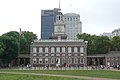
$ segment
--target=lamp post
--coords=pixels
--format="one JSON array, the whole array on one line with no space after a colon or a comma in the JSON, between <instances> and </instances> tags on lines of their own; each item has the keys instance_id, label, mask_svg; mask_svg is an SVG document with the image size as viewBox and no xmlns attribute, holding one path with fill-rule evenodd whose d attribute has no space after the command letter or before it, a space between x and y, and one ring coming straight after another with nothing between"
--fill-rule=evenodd
<instances>
[{"instance_id":1,"label":"lamp post","mask_svg":"<svg viewBox=\"0 0 120 80\"><path fill-rule=\"evenodd\" d=\"M87 47L88 41L84 41L85 43L85 49L86 47L85 51L85 55L86 57L84 65L85 66L87 67ZM85 65L85 63L86 63L86 64Z\"/></svg>"}]
</instances>

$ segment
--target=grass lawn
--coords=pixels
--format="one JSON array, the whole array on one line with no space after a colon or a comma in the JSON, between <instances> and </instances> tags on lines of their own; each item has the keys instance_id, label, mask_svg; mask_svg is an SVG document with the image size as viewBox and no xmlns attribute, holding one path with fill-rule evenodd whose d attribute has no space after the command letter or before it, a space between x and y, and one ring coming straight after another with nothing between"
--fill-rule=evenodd
<instances>
[{"instance_id":1,"label":"grass lawn","mask_svg":"<svg viewBox=\"0 0 120 80\"><path fill-rule=\"evenodd\" d=\"M118 71L104 70L0 70L1 71L6 72L4 71L9 72L19 72L32 73L39 73L52 74L59 74L68 75L81 76L95 77L102 78L109 78L116 79L120 79L120 72L119 71L117 72Z\"/></svg>"},{"instance_id":2,"label":"grass lawn","mask_svg":"<svg viewBox=\"0 0 120 80\"><path fill-rule=\"evenodd\" d=\"M0 74L0 80L86 80L84 79L76 79L70 78L56 77L42 76L29 75L15 74Z\"/></svg>"}]
</instances>

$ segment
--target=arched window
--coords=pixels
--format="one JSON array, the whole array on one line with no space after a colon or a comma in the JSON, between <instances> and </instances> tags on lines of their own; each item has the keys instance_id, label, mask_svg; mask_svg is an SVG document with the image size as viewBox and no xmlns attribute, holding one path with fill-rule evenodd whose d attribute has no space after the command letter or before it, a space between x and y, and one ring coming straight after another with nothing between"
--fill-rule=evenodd
<instances>
[{"instance_id":1,"label":"arched window","mask_svg":"<svg viewBox=\"0 0 120 80\"><path fill-rule=\"evenodd\" d=\"M84 62L84 58L82 56L80 59L80 63L83 64Z\"/></svg>"},{"instance_id":2,"label":"arched window","mask_svg":"<svg viewBox=\"0 0 120 80\"><path fill-rule=\"evenodd\" d=\"M74 58L74 64L78 64L78 58Z\"/></svg>"}]
</instances>

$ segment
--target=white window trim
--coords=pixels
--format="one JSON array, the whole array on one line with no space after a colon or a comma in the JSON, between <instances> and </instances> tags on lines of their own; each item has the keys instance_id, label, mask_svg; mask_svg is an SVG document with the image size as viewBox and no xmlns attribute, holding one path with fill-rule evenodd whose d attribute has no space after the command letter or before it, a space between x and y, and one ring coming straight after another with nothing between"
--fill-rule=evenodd
<instances>
[{"instance_id":1,"label":"white window trim","mask_svg":"<svg viewBox=\"0 0 120 80\"><path fill-rule=\"evenodd\" d=\"M42 53L43 52L43 48L41 47L39 47L39 53Z\"/></svg>"},{"instance_id":2,"label":"white window trim","mask_svg":"<svg viewBox=\"0 0 120 80\"><path fill-rule=\"evenodd\" d=\"M56 50L57 53L60 53L60 47L57 47Z\"/></svg>"},{"instance_id":3,"label":"white window trim","mask_svg":"<svg viewBox=\"0 0 120 80\"><path fill-rule=\"evenodd\" d=\"M68 47L68 53L71 53L72 52L72 48L70 47Z\"/></svg>"},{"instance_id":4,"label":"white window trim","mask_svg":"<svg viewBox=\"0 0 120 80\"><path fill-rule=\"evenodd\" d=\"M35 47L33 47L33 53L36 53L37 52L37 48Z\"/></svg>"},{"instance_id":5,"label":"white window trim","mask_svg":"<svg viewBox=\"0 0 120 80\"><path fill-rule=\"evenodd\" d=\"M55 48L53 47L51 47L51 53L54 53L55 52Z\"/></svg>"},{"instance_id":6,"label":"white window trim","mask_svg":"<svg viewBox=\"0 0 120 80\"><path fill-rule=\"evenodd\" d=\"M45 52L48 53L49 52L49 48L47 47L45 47Z\"/></svg>"}]
</instances>

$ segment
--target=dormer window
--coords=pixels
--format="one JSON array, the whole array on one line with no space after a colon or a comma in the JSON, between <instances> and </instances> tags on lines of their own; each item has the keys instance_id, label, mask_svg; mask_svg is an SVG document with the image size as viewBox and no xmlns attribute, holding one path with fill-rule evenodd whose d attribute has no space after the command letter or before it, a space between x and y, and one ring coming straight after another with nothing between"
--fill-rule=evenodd
<instances>
[{"instance_id":1,"label":"dormer window","mask_svg":"<svg viewBox=\"0 0 120 80\"><path fill-rule=\"evenodd\" d=\"M60 21L60 17L59 15L59 19Z\"/></svg>"}]
</instances>

